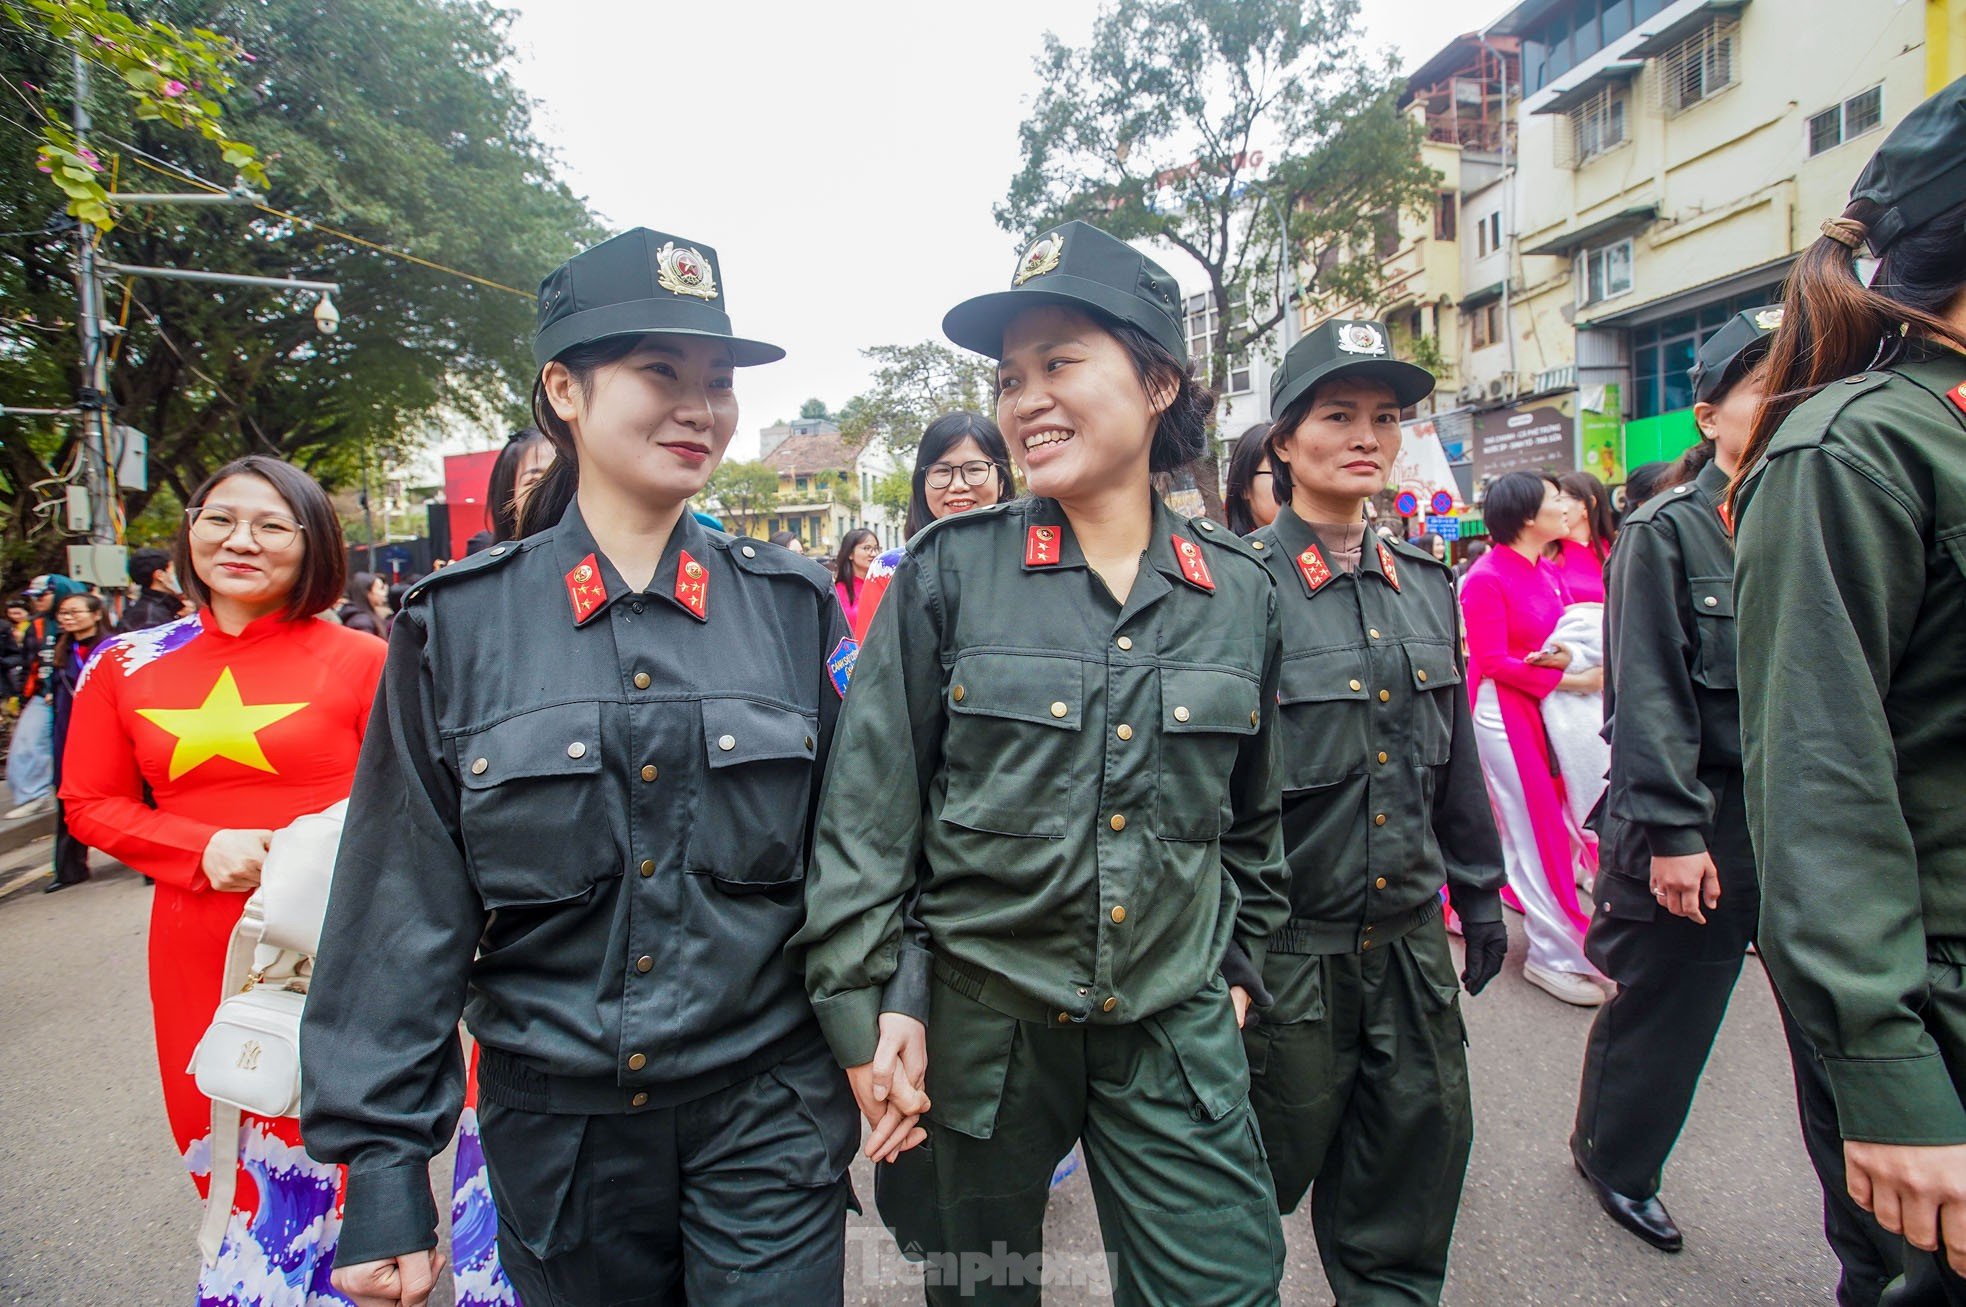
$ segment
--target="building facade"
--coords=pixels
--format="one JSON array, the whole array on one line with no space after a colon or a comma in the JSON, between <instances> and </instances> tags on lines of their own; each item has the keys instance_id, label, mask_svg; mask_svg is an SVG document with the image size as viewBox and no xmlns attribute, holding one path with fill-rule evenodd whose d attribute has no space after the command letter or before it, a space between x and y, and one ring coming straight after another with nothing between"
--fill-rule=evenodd
<instances>
[{"instance_id":1,"label":"building facade","mask_svg":"<svg viewBox=\"0 0 1966 1307\"><path fill-rule=\"evenodd\" d=\"M890 511L875 502L874 489L894 468L893 457L878 440L855 444L840 434L837 424L828 419L803 419L761 431L762 462L778 475L776 501L751 514L750 533L767 538L787 529L799 537L808 555L830 557L848 531L864 526L874 530L884 549L900 544L902 522Z\"/></svg>"}]
</instances>

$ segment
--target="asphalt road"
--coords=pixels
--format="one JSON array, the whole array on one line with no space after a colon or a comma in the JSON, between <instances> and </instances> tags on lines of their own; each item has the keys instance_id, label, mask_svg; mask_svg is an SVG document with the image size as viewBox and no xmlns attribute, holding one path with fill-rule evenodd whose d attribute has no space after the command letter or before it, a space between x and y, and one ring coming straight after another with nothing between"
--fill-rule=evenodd
<instances>
[{"instance_id":1,"label":"asphalt road","mask_svg":"<svg viewBox=\"0 0 1966 1307\"><path fill-rule=\"evenodd\" d=\"M1674 1258L1650 1251L1602 1217L1570 1167L1566 1146L1588 1013L1563 1006L1522 982L1520 935L1508 969L1481 998L1466 1001L1478 1131L1445 1301L1468 1307L1517 1307L1577 1303L1799 1307L1832 1301L1834 1264L1821 1239L1818 1197L1797 1133L1786 1056L1773 1003L1759 964L1751 959L1663 1193L1687 1236L1687 1250ZM198 1212L191 1187L173 1153L157 1088L144 966L149 888L120 867L99 871L96 882L51 896L0 861L0 1303L149 1305L191 1302ZM873 1305L920 1303L913 1271L897 1259L887 1235L860 1218L850 1234L848 1302ZM1091 1194L1082 1171L1057 1189L1046 1235L1054 1264L1078 1268L1082 1283L1097 1283L1101 1263ZM1305 1212L1285 1219L1291 1257L1282 1299L1290 1305L1329 1303ZM1062 1307L1110 1302L1096 1287L1051 1289L1046 1302ZM856 1183L869 1200L872 1186L863 1162Z\"/></svg>"}]
</instances>

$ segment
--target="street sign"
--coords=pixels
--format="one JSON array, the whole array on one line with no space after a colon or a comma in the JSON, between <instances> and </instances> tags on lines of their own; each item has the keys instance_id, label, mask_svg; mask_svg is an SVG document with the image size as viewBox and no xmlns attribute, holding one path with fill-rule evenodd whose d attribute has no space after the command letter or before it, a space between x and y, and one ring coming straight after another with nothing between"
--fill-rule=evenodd
<instances>
[{"instance_id":1,"label":"street sign","mask_svg":"<svg viewBox=\"0 0 1966 1307\"><path fill-rule=\"evenodd\" d=\"M1396 508L1401 516L1409 517L1419 513L1419 497L1411 491L1402 491L1397 497L1395 503Z\"/></svg>"},{"instance_id":2,"label":"street sign","mask_svg":"<svg viewBox=\"0 0 1966 1307\"><path fill-rule=\"evenodd\" d=\"M1445 490L1435 491L1431 501L1433 515L1447 515L1452 512L1454 501L1452 495Z\"/></svg>"},{"instance_id":3,"label":"street sign","mask_svg":"<svg viewBox=\"0 0 1966 1307\"><path fill-rule=\"evenodd\" d=\"M1445 540L1453 541L1458 539L1460 534L1460 519L1451 515L1429 515L1426 519L1426 527L1427 531Z\"/></svg>"}]
</instances>

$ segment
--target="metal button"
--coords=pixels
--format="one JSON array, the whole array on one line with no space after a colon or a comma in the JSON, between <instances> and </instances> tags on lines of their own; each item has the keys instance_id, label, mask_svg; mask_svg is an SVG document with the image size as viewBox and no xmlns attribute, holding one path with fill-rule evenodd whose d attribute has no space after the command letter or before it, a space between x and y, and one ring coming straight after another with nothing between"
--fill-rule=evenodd
<instances>
[{"instance_id":1,"label":"metal button","mask_svg":"<svg viewBox=\"0 0 1966 1307\"><path fill-rule=\"evenodd\" d=\"M1116 643L1117 647L1122 651L1130 651L1133 647L1133 640L1128 636L1123 635L1117 638Z\"/></svg>"},{"instance_id":2,"label":"metal button","mask_svg":"<svg viewBox=\"0 0 1966 1307\"><path fill-rule=\"evenodd\" d=\"M807 735L804 739L804 748L809 751L814 748L814 739Z\"/></svg>"},{"instance_id":3,"label":"metal button","mask_svg":"<svg viewBox=\"0 0 1966 1307\"><path fill-rule=\"evenodd\" d=\"M1176 721L1184 723L1189 721L1191 717L1190 710L1184 706L1177 706L1173 711L1173 716Z\"/></svg>"},{"instance_id":4,"label":"metal button","mask_svg":"<svg viewBox=\"0 0 1966 1307\"><path fill-rule=\"evenodd\" d=\"M1382 751L1377 754L1377 762L1382 765L1389 763L1389 753Z\"/></svg>"},{"instance_id":5,"label":"metal button","mask_svg":"<svg viewBox=\"0 0 1966 1307\"><path fill-rule=\"evenodd\" d=\"M641 778L646 782L653 782L657 779L659 774L658 769L654 764L646 764L640 770Z\"/></svg>"},{"instance_id":6,"label":"metal button","mask_svg":"<svg viewBox=\"0 0 1966 1307\"><path fill-rule=\"evenodd\" d=\"M493 548L489 551L492 557L500 556L507 551L507 546L500 545Z\"/></svg>"},{"instance_id":7,"label":"metal button","mask_svg":"<svg viewBox=\"0 0 1966 1307\"><path fill-rule=\"evenodd\" d=\"M631 1106L639 1108L645 1106L649 1100L649 1095L645 1092L638 1092L631 1099Z\"/></svg>"},{"instance_id":8,"label":"metal button","mask_svg":"<svg viewBox=\"0 0 1966 1307\"><path fill-rule=\"evenodd\" d=\"M1382 637L1380 631L1375 628L1368 630L1369 637L1376 640Z\"/></svg>"},{"instance_id":9,"label":"metal button","mask_svg":"<svg viewBox=\"0 0 1966 1307\"><path fill-rule=\"evenodd\" d=\"M1126 920L1127 914L1126 909L1122 906L1115 906L1111 911L1110 916L1112 921L1116 924L1121 924Z\"/></svg>"},{"instance_id":10,"label":"metal button","mask_svg":"<svg viewBox=\"0 0 1966 1307\"><path fill-rule=\"evenodd\" d=\"M1419 682L1424 683L1428 680L1428 673L1424 670L1417 670L1416 677Z\"/></svg>"},{"instance_id":11,"label":"metal button","mask_svg":"<svg viewBox=\"0 0 1966 1307\"><path fill-rule=\"evenodd\" d=\"M1356 692L1363 689L1362 682L1356 679L1353 679L1348 682L1348 686L1351 691Z\"/></svg>"},{"instance_id":12,"label":"metal button","mask_svg":"<svg viewBox=\"0 0 1966 1307\"><path fill-rule=\"evenodd\" d=\"M648 689L651 683L651 677L645 672L637 672L633 678L633 683L636 689Z\"/></svg>"},{"instance_id":13,"label":"metal button","mask_svg":"<svg viewBox=\"0 0 1966 1307\"><path fill-rule=\"evenodd\" d=\"M1387 878L1380 877L1375 880L1375 888L1383 890L1387 887L1388 883Z\"/></svg>"},{"instance_id":14,"label":"metal button","mask_svg":"<svg viewBox=\"0 0 1966 1307\"><path fill-rule=\"evenodd\" d=\"M1258 726L1260 722L1260 711L1252 711L1250 718L1252 727Z\"/></svg>"},{"instance_id":15,"label":"metal button","mask_svg":"<svg viewBox=\"0 0 1966 1307\"><path fill-rule=\"evenodd\" d=\"M1110 828L1116 832L1123 831L1126 825L1126 817L1122 814L1116 813L1110 818Z\"/></svg>"},{"instance_id":16,"label":"metal button","mask_svg":"<svg viewBox=\"0 0 1966 1307\"><path fill-rule=\"evenodd\" d=\"M951 695L954 702L960 703L965 699L966 693L965 688L962 684L957 684L952 688Z\"/></svg>"},{"instance_id":17,"label":"metal button","mask_svg":"<svg viewBox=\"0 0 1966 1307\"><path fill-rule=\"evenodd\" d=\"M728 752L734 750L737 743L733 735L726 734L719 737L717 743L720 750Z\"/></svg>"},{"instance_id":18,"label":"metal button","mask_svg":"<svg viewBox=\"0 0 1966 1307\"><path fill-rule=\"evenodd\" d=\"M1117 1009L1119 1000L1115 997L1108 997L1102 1004L1102 1010L1109 1013Z\"/></svg>"},{"instance_id":19,"label":"metal button","mask_svg":"<svg viewBox=\"0 0 1966 1307\"><path fill-rule=\"evenodd\" d=\"M488 758L480 757L471 762L470 769L473 775L483 775L487 770L489 766Z\"/></svg>"},{"instance_id":20,"label":"metal button","mask_svg":"<svg viewBox=\"0 0 1966 1307\"><path fill-rule=\"evenodd\" d=\"M1714 596L1707 596L1704 600L1705 605L1711 608L1718 606L1718 599Z\"/></svg>"},{"instance_id":21,"label":"metal button","mask_svg":"<svg viewBox=\"0 0 1966 1307\"><path fill-rule=\"evenodd\" d=\"M571 759L578 759L584 757L588 749L584 742L576 741L567 746L566 752Z\"/></svg>"},{"instance_id":22,"label":"metal button","mask_svg":"<svg viewBox=\"0 0 1966 1307\"><path fill-rule=\"evenodd\" d=\"M1361 947L1361 951L1368 951L1372 946L1372 941L1368 939L1362 942Z\"/></svg>"},{"instance_id":23,"label":"metal button","mask_svg":"<svg viewBox=\"0 0 1966 1307\"><path fill-rule=\"evenodd\" d=\"M1068 705L1061 701L1054 701L1050 706L1050 714L1055 718L1063 718L1068 714L1069 710Z\"/></svg>"},{"instance_id":24,"label":"metal button","mask_svg":"<svg viewBox=\"0 0 1966 1307\"><path fill-rule=\"evenodd\" d=\"M1215 528L1214 523L1209 521L1203 521L1197 524L1202 530L1212 532Z\"/></svg>"},{"instance_id":25,"label":"metal button","mask_svg":"<svg viewBox=\"0 0 1966 1307\"><path fill-rule=\"evenodd\" d=\"M1375 814L1374 821L1375 826L1384 826L1388 819L1386 813Z\"/></svg>"},{"instance_id":26,"label":"metal button","mask_svg":"<svg viewBox=\"0 0 1966 1307\"><path fill-rule=\"evenodd\" d=\"M1381 702L1388 702L1390 699L1390 690L1383 689L1378 692L1378 697Z\"/></svg>"},{"instance_id":27,"label":"metal button","mask_svg":"<svg viewBox=\"0 0 1966 1307\"><path fill-rule=\"evenodd\" d=\"M747 545L741 548L742 555L747 558L755 558L756 552L754 547Z\"/></svg>"},{"instance_id":28,"label":"metal button","mask_svg":"<svg viewBox=\"0 0 1966 1307\"><path fill-rule=\"evenodd\" d=\"M637 614L642 614L645 610L645 604L641 601L633 601L630 605L632 611Z\"/></svg>"},{"instance_id":29,"label":"metal button","mask_svg":"<svg viewBox=\"0 0 1966 1307\"><path fill-rule=\"evenodd\" d=\"M1077 988L1077 992L1080 997L1085 997L1089 995L1089 988L1081 986Z\"/></svg>"},{"instance_id":30,"label":"metal button","mask_svg":"<svg viewBox=\"0 0 1966 1307\"><path fill-rule=\"evenodd\" d=\"M1124 741L1129 741L1133 738L1134 732L1130 724L1122 723L1116 729L1116 735L1119 740Z\"/></svg>"},{"instance_id":31,"label":"metal button","mask_svg":"<svg viewBox=\"0 0 1966 1307\"><path fill-rule=\"evenodd\" d=\"M1265 547L1265 543L1259 540L1250 542L1251 548L1257 551L1262 551Z\"/></svg>"},{"instance_id":32,"label":"metal button","mask_svg":"<svg viewBox=\"0 0 1966 1307\"><path fill-rule=\"evenodd\" d=\"M1066 1024L1071 1021L1071 1017L1069 1013L1064 1012L1060 1012L1057 1019L1060 1024Z\"/></svg>"},{"instance_id":33,"label":"metal button","mask_svg":"<svg viewBox=\"0 0 1966 1307\"><path fill-rule=\"evenodd\" d=\"M628 1057L626 1065L630 1071L640 1071L647 1065L647 1057L639 1052Z\"/></svg>"},{"instance_id":34,"label":"metal button","mask_svg":"<svg viewBox=\"0 0 1966 1307\"><path fill-rule=\"evenodd\" d=\"M641 876L645 878L653 876L656 866L655 861L646 859L639 864L638 869Z\"/></svg>"},{"instance_id":35,"label":"metal button","mask_svg":"<svg viewBox=\"0 0 1966 1307\"><path fill-rule=\"evenodd\" d=\"M637 958L635 965L637 972L645 974L651 971L653 967L653 960L651 956L647 955L643 955Z\"/></svg>"}]
</instances>

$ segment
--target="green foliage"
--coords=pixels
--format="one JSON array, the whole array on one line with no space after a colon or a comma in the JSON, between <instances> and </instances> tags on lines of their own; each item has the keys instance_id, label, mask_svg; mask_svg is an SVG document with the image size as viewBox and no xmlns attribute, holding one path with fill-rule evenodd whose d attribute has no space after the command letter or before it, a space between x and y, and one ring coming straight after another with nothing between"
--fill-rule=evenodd
<instances>
[{"instance_id":1,"label":"green foliage","mask_svg":"<svg viewBox=\"0 0 1966 1307\"><path fill-rule=\"evenodd\" d=\"M959 409L991 414L994 409L995 369L992 362L937 342L929 341L909 346L884 345L862 350L863 356L877 363L872 388L850 400L837 415L844 436L857 445L871 439L882 440L901 466L912 468L915 450L927 425L938 417Z\"/></svg>"},{"instance_id":2,"label":"green foliage","mask_svg":"<svg viewBox=\"0 0 1966 1307\"><path fill-rule=\"evenodd\" d=\"M776 504L779 490L778 473L763 461L725 461L712 474L704 493L705 500L723 520L727 528L739 534L753 534L760 518L767 516Z\"/></svg>"},{"instance_id":3,"label":"green foliage","mask_svg":"<svg viewBox=\"0 0 1966 1307\"><path fill-rule=\"evenodd\" d=\"M896 521L905 520L912 498L912 476L909 468L898 467L874 483L872 497L873 505L889 512Z\"/></svg>"},{"instance_id":4,"label":"green foliage","mask_svg":"<svg viewBox=\"0 0 1966 1307\"><path fill-rule=\"evenodd\" d=\"M1291 266L1283 271L1305 297L1331 295L1371 302L1383 283L1374 238L1388 215L1430 205L1438 177L1419 160L1421 128L1396 112L1399 81L1393 57L1363 50L1358 0L1107 0L1084 47L1071 47L1048 33L1037 66L1043 88L1019 131L1023 165L995 213L1000 226L1024 239L1067 219L1083 218L1122 238L1162 239L1191 255L1203 268L1208 284L1183 289L1207 292L1225 324L1202 365L1211 385L1222 386L1232 359L1273 331L1285 310L1278 296L1279 216L1286 217ZM1196 477L1211 512L1220 511L1212 452Z\"/></svg>"},{"instance_id":5,"label":"green foliage","mask_svg":"<svg viewBox=\"0 0 1966 1307\"><path fill-rule=\"evenodd\" d=\"M256 61L234 40L202 25L181 29L157 18L134 20L101 0L27 0L23 3L0 3L0 18L29 35L45 39L114 76L127 112L140 122L164 124L199 136L218 147L220 159L243 179L264 187L268 178L255 148L232 135L223 120L220 98L236 86L237 70ZM46 82L22 84L42 120L36 167L67 197L67 213L106 232L115 225L100 157L63 122L59 107L50 104Z\"/></svg>"},{"instance_id":6,"label":"green foliage","mask_svg":"<svg viewBox=\"0 0 1966 1307\"><path fill-rule=\"evenodd\" d=\"M831 415L824 400L814 397L806 400L801 406L799 413L800 419L829 419Z\"/></svg>"}]
</instances>

